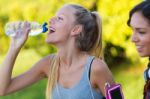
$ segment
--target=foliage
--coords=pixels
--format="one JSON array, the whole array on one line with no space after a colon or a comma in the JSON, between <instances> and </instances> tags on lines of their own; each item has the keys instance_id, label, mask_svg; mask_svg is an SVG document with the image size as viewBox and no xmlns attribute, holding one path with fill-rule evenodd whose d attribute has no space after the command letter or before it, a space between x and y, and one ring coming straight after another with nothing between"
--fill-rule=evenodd
<instances>
[{"instance_id":1,"label":"foliage","mask_svg":"<svg viewBox=\"0 0 150 99\"><path fill-rule=\"evenodd\" d=\"M103 20L103 36L105 51L104 49L106 60L107 63L108 61L109 65L113 65L115 62L120 63L126 60L129 60L134 61L138 59L137 55L136 50L131 42L130 38L131 34L131 30L129 28L126 23L127 23L129 12L131 8L140 2L142 1L140 0L99 0L98 4L97 2L98 9L97 9L101 15Z\"/></svg>"},{"instance_id":2,"label":"foliage","mask_svg":"<svg viewBox=\"0 0 150 99\"><path fill-rule=\"evenodd\" d=\"M132 61L134 61L138 59L136 51L133 45L130 40L131 32L131 31L127 26L126 24L128 17L129 10L135 5L141 1L139 0L81 0L71 0L73 1L67 0L35 0L24 0L0 0L0 49L0 53L6 53L9 43L9 37L5 36L4 31L4 26L7 22L12 21L21 20L36 21L42 24L44 22L48 22L49 20L62 5L68 3L75 3L83 5L83 6L92 11L96 10L101 14L103 22L103 41L105 54L106 58L105 57L106 61L109 65L113 65L116 60L122 62L125 60L129 59ZM34 48L39 54L43 56L50 53L56 52L56 51L55 47L47 45L45 42L45 39L46 35L41 35L34 37L30 37L24 48L26 49L30 48Z\"/></svg>"}]
</instances>

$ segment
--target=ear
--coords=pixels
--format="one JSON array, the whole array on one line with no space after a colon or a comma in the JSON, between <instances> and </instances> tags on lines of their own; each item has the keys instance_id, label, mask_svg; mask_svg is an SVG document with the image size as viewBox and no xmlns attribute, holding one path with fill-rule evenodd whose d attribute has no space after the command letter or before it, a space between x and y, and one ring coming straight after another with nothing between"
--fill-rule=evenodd
<instances>
[{"instance_id":1,"label":"ear","mask_svg":"<svg viewBox=\"0 0 150 99\"><path fill-rule=\"evenodd\" d=\"M83 26L81 25L75 25L71 32L72 37L73 36L76 36L80 34L82 32L83 28Z\"/></svg>"}]
</instances>

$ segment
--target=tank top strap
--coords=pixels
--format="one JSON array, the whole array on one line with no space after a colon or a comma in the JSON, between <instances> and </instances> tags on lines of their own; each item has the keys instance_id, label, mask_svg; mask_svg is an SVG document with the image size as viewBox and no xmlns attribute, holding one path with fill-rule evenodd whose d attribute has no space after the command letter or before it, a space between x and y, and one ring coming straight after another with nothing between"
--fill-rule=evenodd
<instances>
[{"instance_id":1,"label":"tank top strap","mask_svg":"<svg viewBox=\"0 0 150 99\"><path fill-rule=\"evenodd\" d=\"M95 57L96 56L90 56L87 61L86 66L85 64L83 76L84 81L89 81L89 77L92 63Z\"/></svg>"},{"instance_id":2,"label":"tank top strap","mask_svg":"<svg viewBox=\"0 0 150 99\"><path fill-rule=\"evenodd\" d=\"M94 59L95 59L95 56L90 56L90 57L87 64L86 69L86 74L89 79L89 77L90 73L92 64Z\"/></svg>"}]
</instances>

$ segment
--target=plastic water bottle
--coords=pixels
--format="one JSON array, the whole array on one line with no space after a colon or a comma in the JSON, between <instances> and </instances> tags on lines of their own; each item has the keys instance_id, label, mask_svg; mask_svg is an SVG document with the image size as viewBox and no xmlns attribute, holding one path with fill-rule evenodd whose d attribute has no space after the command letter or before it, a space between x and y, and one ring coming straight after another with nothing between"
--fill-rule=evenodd
<instances>
[{"instance_id":1,"label":"plastic water bottle","mask_svg":"<svg viewBox=\"0 0 150 99\"><path fill-rule=\"evenodd\" d=\"M16 32L22 31L24 26L24 23L26 22L22 21L18 21L14 22L10 22L5 25L5 31L6 35L7 35L12 37L16 35ZM31 27L31 29L29 33L29 36L33 36L43 33L44 33L49 29L46 27L47 23L46 22L42 25L36 22L29 22Z\"/></svg>"}]
</instances>

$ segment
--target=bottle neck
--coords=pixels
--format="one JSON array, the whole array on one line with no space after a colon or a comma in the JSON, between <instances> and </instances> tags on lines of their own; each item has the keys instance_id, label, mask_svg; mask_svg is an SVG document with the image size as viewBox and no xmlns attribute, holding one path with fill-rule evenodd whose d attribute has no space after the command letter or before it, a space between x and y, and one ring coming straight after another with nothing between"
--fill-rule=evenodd
<instances>
[{"instance_id":1,"label":"bottle neck","mask_svg":"<svg viewBox=\"0 0 150 99\"><path fill-rule=\"evenodd\" d=\"M46 27L47 25L46 21L42 26L42 32L44 33L48 31L48 28Z\"/></svg>"}]
</instances>

